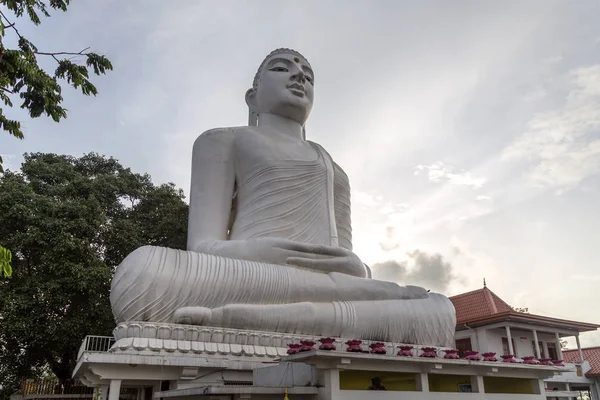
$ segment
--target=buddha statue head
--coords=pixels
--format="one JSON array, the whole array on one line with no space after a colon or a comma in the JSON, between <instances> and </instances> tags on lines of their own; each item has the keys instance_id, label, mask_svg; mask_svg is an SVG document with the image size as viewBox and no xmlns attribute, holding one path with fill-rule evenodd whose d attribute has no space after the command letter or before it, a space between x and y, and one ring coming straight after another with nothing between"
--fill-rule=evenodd
<instances>
[{"instance_id":1,"label":"buddha statue head","mask_svg":"<svg viewBox=\"0 0 600 400\"><path fill-rule=\"evenodd\" d=\"M262 62L254 78L253 85L246 93L246 102L249 108L249 125L258 126L260 113L272 114L293 120L304 126L312 109L314 90L314 74L306 58L296 51L291 49L281 48L270 53Z\"/></svg>"}]
</instances>

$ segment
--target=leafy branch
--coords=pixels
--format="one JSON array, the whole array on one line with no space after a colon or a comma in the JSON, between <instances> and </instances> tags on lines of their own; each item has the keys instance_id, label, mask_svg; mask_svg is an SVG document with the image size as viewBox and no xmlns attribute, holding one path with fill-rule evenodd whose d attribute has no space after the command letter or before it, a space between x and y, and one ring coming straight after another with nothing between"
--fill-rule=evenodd
<instances>
[{"instance_id":1,"label":"leafy branch","mask_svg":"<svg viewBox=\"0 0 600 400\"><path fill-rule=\"evenodd\" d=\"M0 247L0 276L5 277L12 277L12 268L11 264L12 260L12 255L11 251L1 246Z\"/></svg>"},{"instance_id":2,"label":"leafy branch","mask_svg":"<svg viewBox=\"0 0 600 400\"><path fill-rule=\"evenodd\" d=\"M16 96L21 99L20 108L27 109L31 118L36 118L44 114L57 122L67 117L67 109L62 106L63 98L59 81L64 81L85 95L97 95L98 91L89 79L90 70L96 75L104 74L113 68L111 63L105 56L89 51L89 47L78 52L60 51L55 52L41 51L20 33L15 22L11 21L4 12L0 9L0 100L6 107L11 108ZM26 14L35 25L41 24L40 14L49 18L49 7L56 10L67 11L70 0L0 0L0 2L18 18ZM0 128L16 138L23 139L24 135L19 121L8 119L0 103ZM38 63L38 56L52 57L58 64L55 71L51 74L43 70ZM9 30L18 37L17 48L11 49L5 47L3 39ZM76 57L85 57L85 62L75 62ZM0 160L0 172L3 172L1 158Z\"/></svg>"}]
</instances>

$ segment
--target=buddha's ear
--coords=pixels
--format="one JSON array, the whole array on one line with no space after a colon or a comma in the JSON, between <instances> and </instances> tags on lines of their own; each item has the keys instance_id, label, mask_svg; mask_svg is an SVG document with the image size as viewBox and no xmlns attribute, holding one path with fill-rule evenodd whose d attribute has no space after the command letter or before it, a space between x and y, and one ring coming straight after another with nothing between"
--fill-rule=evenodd
<instances>
[{"instance_id":1,"label":"buddha's ear","mask_svg":"<svg viewBox=\"0 0 600 400\"><path fill-rule=\"evenodd\" d=\"M257 110L256 97L256 92L254 88L248 89L245 95L245 100L250 110L255 111Z\"/></svg>"}]
</instances>

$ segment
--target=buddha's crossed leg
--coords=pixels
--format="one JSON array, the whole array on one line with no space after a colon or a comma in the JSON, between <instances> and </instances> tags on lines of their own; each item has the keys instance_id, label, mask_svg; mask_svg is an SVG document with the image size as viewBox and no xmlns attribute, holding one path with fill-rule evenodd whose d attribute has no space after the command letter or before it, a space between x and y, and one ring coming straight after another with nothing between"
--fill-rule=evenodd
<instances>
[{"instance_id":1,"label":"buddha's crossed leg","mask_svg":"<svg viewBox=\"0 0 600 400\"><path fill-rule=\"evenodd\" d=\"M149 246L137 250L128 256L118 268L112 283L111 301L117 321L128 321L185 322L206 325L208 320L217 322L221 320L218 309L231 305L247 305L253 310L261 310L270 305L285 312L295 312L294 304L301 303L329 304L334 302L423 299L429 297L425 289L413 286L401 287L394 283L363 278L333 272L328 274L298 268L293 266L258 263L192 252ZM292 309L283 307L289 305Z\"/></svg>"}]
</instances>

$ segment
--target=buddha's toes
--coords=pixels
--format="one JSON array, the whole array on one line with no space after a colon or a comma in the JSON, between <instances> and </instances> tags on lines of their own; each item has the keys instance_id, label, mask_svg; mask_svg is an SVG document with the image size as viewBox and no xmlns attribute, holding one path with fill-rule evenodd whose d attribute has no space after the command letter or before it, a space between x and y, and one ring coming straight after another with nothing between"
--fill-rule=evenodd
<instances>
[{"instance_id":1,"label":"buddha's toes","mask_svg":"<svg viewBox=\"0 0 600 400\"><path fill-rule=\"evenodd\" d=\"M400 300L423 299L429 297L426 289L416 286L401 286L393 282L375 281L379 283L384 291L386 295L385 299L394 300ZM380 300L384 300L383 296Z\"/></svg>"},{"instance_id":2,"label":"buddha's toes","mask_svg":"<svg viewBox=\"0 0 600 400\"><path fill-rule=\"evenodd\" d=\"M415 286L400 286L393 282L361 278L339 273L330 273L329 275L335 284L337 293L337 300L342 301L363 300L396 300L423 299L428 297L427 291L423 288Z\"/></svg>"},{"instance_id":3,"label":"buddha's toes","mask_svg":"<svg viewBox=\"0 0 600 400\"><path fill-rule=\"evenodd\" d=\"M212 310L208 308L204 307L183 307L176 310L173 315L173 321L178 324L201 325L210 325L212 318Z\"/></svg>"}]
</instances>

